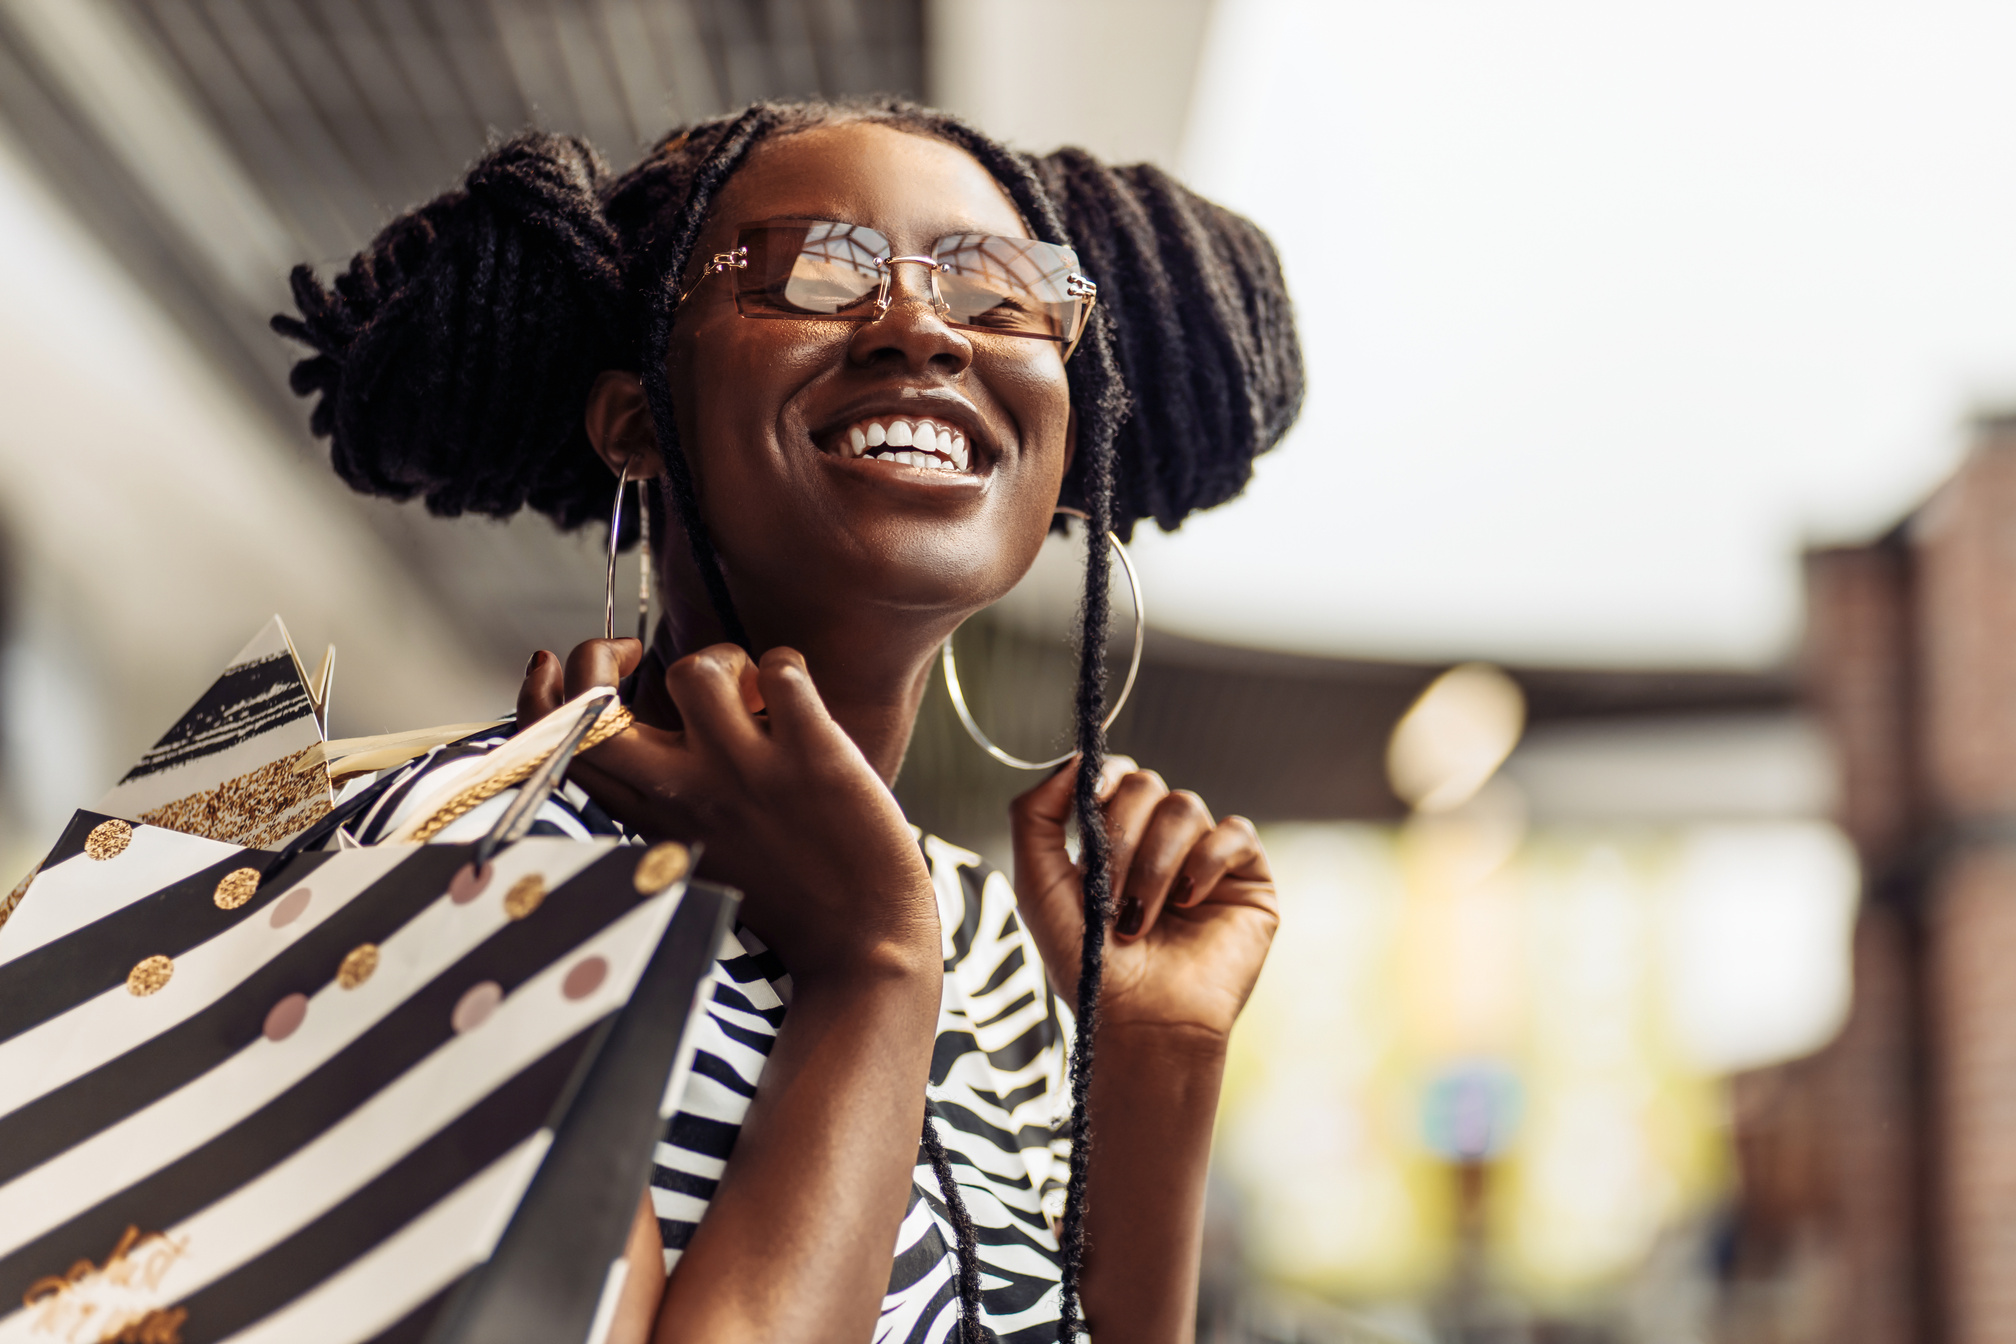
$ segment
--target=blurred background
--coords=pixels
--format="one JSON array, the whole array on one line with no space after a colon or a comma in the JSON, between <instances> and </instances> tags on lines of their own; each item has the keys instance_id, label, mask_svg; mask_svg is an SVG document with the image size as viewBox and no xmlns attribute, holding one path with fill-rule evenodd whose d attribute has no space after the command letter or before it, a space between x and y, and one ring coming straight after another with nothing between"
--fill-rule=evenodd
<instances>
[{"instance_id":1,"label":"blurred background","mask_svg":"<svg viewBox=\"0 0 2016 1344\"><path fill-rule=\"evenodd\" d=\"M333 735L478 719L507 707L530 648L567 648L598 624L600 530L561 538L539 520L445 522L346 492L284 385L290 352L265 328L297 260L333 270L393 214L449 185L490 134L533 125L588 134L620 165L671 124L764 96L892 91L932 100L1033 151L1075 141L1113 160L1156 160L1265 226L1281 248L1310 364L1307 412L1240 502L1135 544L1149 620L1140 685L1113 733L1116 746L1267 830L1287 925L1240 1033L1221 1119L1200 1336L1208 1341L1936 1342L2016 1339L2016 850L2016 80L2016 7L1964 0L1068 0L0 0L0 859L26 873L74 807L98 797L275 611L305 652L337 644ZM1017 594L958 638L977 714L1011 750L1046 752L1065 734L1073 554L1061 541ZM997 858L1018 777L978 754L935 685L898 792L918 823Z\"/></svg>"}]
</instances>

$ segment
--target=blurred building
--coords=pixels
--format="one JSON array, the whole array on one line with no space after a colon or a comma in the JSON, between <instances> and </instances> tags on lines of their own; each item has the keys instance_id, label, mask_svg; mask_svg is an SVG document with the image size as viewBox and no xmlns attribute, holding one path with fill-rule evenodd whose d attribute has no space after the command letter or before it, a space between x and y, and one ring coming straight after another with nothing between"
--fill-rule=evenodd
<instances>
[{"instance_id":1,"label":"blurred building","mask_svg":"<svg viewBox=\"0 0 2016 1344\"><path fill-rule=\"evenodd\" d=\"M1817 1057L1741 1081L1739 1119L1750 1214L1734 1242L1736 1340L1973 1343L2016 1338L2016 953L2016 544L2016 417L1980 419L1973 454L1929 501L1878 542L1809 555L1810 630L1804 676L1835 747L1842 770L1841 820L1869 875L1855 942L1854 1011L1840 1039Z\"/></svg>"}]
</instances>

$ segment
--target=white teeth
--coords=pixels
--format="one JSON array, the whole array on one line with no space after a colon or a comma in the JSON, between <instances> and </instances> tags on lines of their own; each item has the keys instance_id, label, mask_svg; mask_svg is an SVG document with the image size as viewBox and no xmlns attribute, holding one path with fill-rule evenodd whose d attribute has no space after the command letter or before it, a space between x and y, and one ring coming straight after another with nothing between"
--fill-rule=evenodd
<instances>
[{"instance_id":1,"label":"white teeth","mask_svg":"<svg viewBox=\"0 0 2016 1344\"><path fill-rule=\"evenodd\" d=\"M970 470L971 456L966 435L944 424L928 420L911 421L896 419L886 422L864 421L848 428L842 440L852 456L864 456L921 469L964 471ZM889 451L875 451L886 447Z\"/></svg>"}]
</instances>

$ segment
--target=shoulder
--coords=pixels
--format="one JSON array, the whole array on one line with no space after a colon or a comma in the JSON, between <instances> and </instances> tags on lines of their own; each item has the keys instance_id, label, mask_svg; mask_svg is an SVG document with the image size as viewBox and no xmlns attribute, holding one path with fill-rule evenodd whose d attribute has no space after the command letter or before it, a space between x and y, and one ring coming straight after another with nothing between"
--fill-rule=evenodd
<instances>
[{"instance_id":1,"label":"shoulder","mask_svg":"<svg viewBox=\"0 0 2016 1344\"><path fill-rule=\"evenodd\" d=\"M1024 936L1014 913L1014 898L1010 880L977 853L919 830L917 839L926 859L938 897L941 925L946 938L945 954L948 973L977 955L984 958L996 944Z\"/></svg>"},{"instance_id":2,"label":"shoulder","mask_svg":"<svg viewBox=\"0 0 2016 1344\"><path fill-rule=\"evenodd\" d=\"M1046 1093L1062 1079L1062 1051L1069 1032L1069 1013L1050 987L1043 962L1020 917L1010 880L976 853L932 836L919 834L939 896L946 980L941 1024L940 1065L953 1045L984 1060L988 1073L1015 1077L1018 1086L1045 1080L1039 1090Z\"/></svg>"}]
</instances>

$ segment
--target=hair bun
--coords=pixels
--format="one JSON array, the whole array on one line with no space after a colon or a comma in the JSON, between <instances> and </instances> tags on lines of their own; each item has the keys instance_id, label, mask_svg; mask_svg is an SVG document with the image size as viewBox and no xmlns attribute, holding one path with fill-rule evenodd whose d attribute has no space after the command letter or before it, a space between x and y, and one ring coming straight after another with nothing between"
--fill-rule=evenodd
<instances>
[{"instance_id":1,"label":"hair bun","mask_svg":"<svg viewBox=\"0 0 2016 1344\"><path fill-rule=\"evenodd\" d=\"M619 240L603 215L600 197L609 171L586 140L527 133L492 150L468 171L463 186L404 214L385 227L326 290L305 265L290 275L300 317L275 316L272 327L317 352L294 366L290 384L301 396L320 395L309 421L314 434L331 438L334 469L355 489L400 500L422 495L433 513L507 515L529 503L567 527L606 509L613 478L586 448L581 422L587 392L599 370L634 364L636 336L623 293ZM583 452L562 451L575 439Z\"/></svg>"},{"instance_id":2,"label":"hair bun","mask_svg":"<svg viewBox=\"0 0 2016 1344\"><path fill-rule=\"evenodd\" d=\"M1275 249L1257 225L1196 195L1153 164L1108 167L1080 148L1063 148L1038 160L1038 168L1060 207L1087 274L1099 285L1099 306L1112 334L1113 353L1133 403L1116 439L1116 524L1125 536L1136 519L1151 517L1168 531L1191 513L1231 500L1249 483L1254 457L1276 445L1298 415L1304 390L1301 352Z\"/></svg>"}]
</instances>

